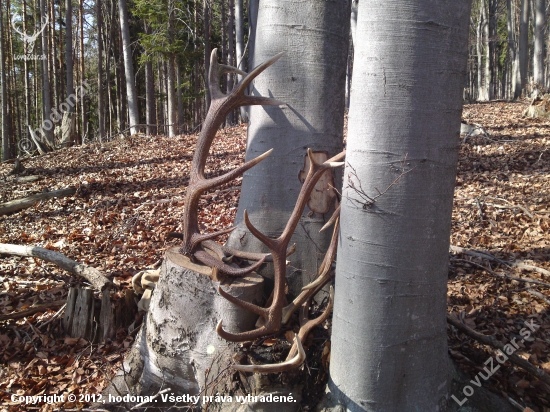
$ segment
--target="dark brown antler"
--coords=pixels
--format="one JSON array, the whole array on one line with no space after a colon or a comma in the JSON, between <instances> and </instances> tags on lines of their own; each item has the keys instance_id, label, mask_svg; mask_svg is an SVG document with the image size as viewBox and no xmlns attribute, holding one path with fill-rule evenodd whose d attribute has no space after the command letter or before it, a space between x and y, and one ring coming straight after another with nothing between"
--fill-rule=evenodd
<instances>
[{"instance_id":1,"label":"dark brown antler","mask_svg":"<svg viewBox=\"0 0 550 412\"><path fill-rule=\"evenodd\" d=\"M269 238L256 229L249 220L247 210L244 211L244 221L249 231L270 249L274 266L274 284L273 299L269 308L263 308L231 296L225 292L219 286L218 290L221 295L233 303L262 317L265 321L264 325L255 330L234 334L224 331L220 320L216 329L219 335L224 339L235 342L252 340L279 331L281 326L285 296L286 268L286 253L288 245L311 193L319 179L326 170L343 165L340 161L345 157L345 151L321 164L316 162L309 148L308 153L310 161L310 169L301 189L296 204L288 222L282 234L276 239Z\"/></svg>"},{"instance_id":2,"label":"dark brown antler","mask_svg":"<svg viewBox=\"0 0 550 412\"><path fill-rule=\"evenodd\" d=\"M322 314L318 317L314 319L309 319L308 314L310 304L309 300L301 306L300 315L300 328L298 333L294 338L294 342L285 361L277 364L251 365L232 365L232 368L244 372L251 372L267 374L270 373L287 372L298 368L304 361L306 357L302 342L304 342L313 328L322 324L328 317L333 308L334 296L334 290L331 285L328 305Z\"/></svg>"},{"instance_id":3,"label":"dark brown antler","mask_svg":"<svg viewBox=\"0 0 550 412\"><path fill-rule=\"evenodd\" d=\"M299 337L295 334L294 337L294 343L291 349L295 349L293 356L287 356L287 358L284 362L276 364L252 365L242 365L236 364L231 367L242 372L270 373L276 373L288 371L298 368L303 363L306 358L306 355L302 344Z\"/></svg>"},{"instance_id":4,"label":"dark brown antler","mask_svg":"<svg viewBox=\"0 0 550 412\"><path fill-rule=\"evenodd\" d=\"M200 243L231 231L233 228L227 229L213 233L201 234L199 230L197 213L200 196L206 191L236 178L268 156L272 150L267 152L220 176L208 179L204 175L204 169L210 148L217 131L229 113L240 106L257 105L283 105L280 101L270 98L245 95L246 88L252 81L257 76L281 57L282 52L257 67L251 72L247 74L234 67L218 64L216 50L215 48L211 54L209 78L209 88L212 99L211 104L198 140L192 164L189 186L186 191L185 202L183 233L183 245L180 252L189 257L193 257L211 267L215 267L221 272L235 276L243 276L252 271L262 264L265 258L261 258L256 264L244 269L233 268L206 251L199 248ZM230 72L245 76L228 95L222 93L219 84L220 75Z\"/></svg>"}]
</instances>

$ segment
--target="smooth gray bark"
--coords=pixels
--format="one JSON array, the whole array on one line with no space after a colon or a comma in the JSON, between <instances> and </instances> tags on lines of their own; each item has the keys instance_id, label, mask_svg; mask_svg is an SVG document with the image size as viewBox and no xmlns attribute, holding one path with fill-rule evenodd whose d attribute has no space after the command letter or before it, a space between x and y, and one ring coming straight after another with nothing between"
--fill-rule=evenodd
<instances>
[{"instance_id":1,"label":"smooth gray bark","mask_svg":"<svg viewBox=\"0 0 550 412\"><path fill-rule=\"evenodd\" d=\"M51 93L48 64L48 58L41 60L42 64L42 71L41 75L42 81L42 99L43 117L44 121L49 120L52 109L51 100ZM51 128L43 127L44 136L50 149L54 148L55 146L53 135L53 124ZM49 51L47 34L47 30L43 30L41 34L41 43L42 49L41 51L44 56L49 56ZM40 8L41 24L45 24L48 18L45 0L40 0Z\"/></svg>"},{"instance_id":2,"label":"smooth gray bark","mask_svg":"<svg viewBox=\"0 0 550 412\"><path fill-rule=\"evenodd\" d=\"M337 260L329 387L332 393L349 411L441 411L444 404L449 402L450 364L447 353L446 306L447 268L453 194L456 172L463 87L466 70L470 1L440 0L398 0L390 2L361 2L359 9L353 83L348 133L346 167L344 174L340 240ZM374 198L381 193L375 202L369 205L367 196Z\"/></svg>"},{"instance_id":3,"label":"smooth gray bark","mask_svg":"<svg viewBox=\"0 0 550 412\"><path fill-rule=\"evenodd\" d=\"M2 144L2 161L9 160L11 151L10 142L9 130L8 126L7 93L5 69L5 65L0 65L0 87L1 109L1 116L2 128L1 132ZM3 31L3 5L0 3L0 61L5 62Z\"/></svg>"},{"instance_id":4,"label":"smooth gray bark","mask_svg":"<svg viewBox=\"0 0 550 412\"><path fill-rule=\"evenodd\" d=\"M509 74L510 83L509 88L509 97L517 98L516 91L520 87L517 48L517 34L515 14L515 2L513 5L511 0L507 0L507 12L508 48L509 60L511 63L511 71Z\"/></svg>"},{"instance_id":5,"label":"smooth gray bark","mask_svg":"<svg viewBox=\"0 0 550 412\"><path fill-rule=\"evenodd\" d=\"M278 236L282 231L295 204L301 185L299 175L304 166L307 149L326 152L329 158L341 151L342 143L346 62L349 39L350 1L298 2L291 0L262 0L259 5L254 57L257 64L282 51L287 52L276 64L266 70L254 83L253 95L273 97L288 104L281 107L251 106L246 156L248 160L274 147L274 152L265 160L244 174L242 189L236 221L238 227L230 236L229 243L232 247L249 251L265 251L265 247L247 230L242 220L243 212L246 208L252 222L260 231L269 236ZM318 232L334 211L334 198L325 212L306 209L291 242L297 244L297 252L290 257L291 262L287 272L291 293L295 293L314 277L331 237L330 231ZM335 196L329 188L322 193L323 197Z\"/></svg>"},{"instance_id":6,"label":"smooth gray bark","mask_svg":"<svg viewBox=\"0 0 550 412\"><path fill-rule=\"evenodd\" d=\"M520 26L519 41L519 53L518 51L519 59L520 83L520 88L519 95L525 89L528 79L528 64L529 46L528 42L529 38L529 12L530 0L521 0Z\"/></svg>"},{"instance_id":7,"label":"smooth gray bark","mask_svg":"<svg viewBox=\"0 0 550 412\"><path fill-rule=\"evenodd\" d=\"M534 48L533 67L534 83L542 87L545 85L544 73L544 62L545 52L544 48L546 20L546 4L545 0L534 0L535 12L534 37Z\"/></svg>"},{"instance_id":8,"label":"smooth gray bark","mask_svg":"<svg viewBox=\"0 0 550 412\"><path fill-rule=\"evenodd\" d=\"M350 29L352 37L352 42L354 46L356 43L355 34L356 36L357 20L357 16L359 0L352 0L351 3L351 10Z\"/></svg>"},{"instance_id":9,"label":"smooth gray bark","mask_svg":"<svg viewBox=\"0 0 550 412\"><path fill-rule=\"evenodd\" d=\"M97 40L98 48L97 47L98 58L98 127L99 141L100 139L100 143L105 135L105 104L103 84L104 73L103 66L103 29L102 4L101 0L96 0L97 26Z\"/></svg>"},{"instance_id":10,"label":"smooth gray bark","mask_svg":"<svg viewBox=\"0 0 550 412\"><path fill-rule=\"evenodd\" d=\"M136 125L139 125L139 119L137 95L132 58L132 54L128 21L128 14L126 0L119 0L119 13L123 54L127 100L128 104L128 112L130 125L132 134L138 133L139 129Z\"/></svg>"},{"instance_id":11,"label":"smooth gray bark","mask_svg":"<svg viewBox=\"0 0 550 412\"><path fill-rule=\"evenodd\" d=\"M246 71L247 69L244 59L245 48L244 37L244 23L243 4L243 0L235 0L235 24L236 64L239 69ZM247 113L245 107L240 107L239 109L241 118L243 122L247 122ZM243 76L237 75L237 81L241 80Z\"/></svg>"},{"instance_id":12,"label":"smooth gray bark","mask_svg":"<svg viewBox=\"0 0 550 412\"><path fill-rule=\"evenodd\" d=\"M209 0L203 0L203 14L204 36L204 75L205 83L208 78L211 49L210 42L210 11ZM207 112L209 108L211 99L210 92L206 84L205 85L205 101L206 103L205 112Z\"/></svg>"}]
</instances>

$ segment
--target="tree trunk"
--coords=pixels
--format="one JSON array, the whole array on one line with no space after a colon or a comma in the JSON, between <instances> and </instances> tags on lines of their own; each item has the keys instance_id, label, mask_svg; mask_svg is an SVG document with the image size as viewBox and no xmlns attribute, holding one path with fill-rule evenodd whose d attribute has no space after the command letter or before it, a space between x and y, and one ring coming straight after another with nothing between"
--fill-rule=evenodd
<instances>
[{"instance_id":1,"label":"tree trunk","mask_svg":"<svg viewBox=\"0 0 550 412\"><path fill-rule=\"evenodd\" d=\"M98 56L98 127L99 141L102 142L105 135L105 111L103 81L104 74L103 73L103 29L102 4L101 0L96 0L97 26L97 42L98 46L97 50Z\"/></svg>"},{"instance_id":2,"label":"tree trunk","mask_svg":"<svg viewBox=\"0 0 550 412\"><path fill-rule=\"evenodd\" d=\"M85 80L85 64L84 41L84 0L80 0L79 7L79 15L80 37L79 41L80 47L80 81L83 83ZM88 119L86 101L86 97L82 95L80 99L81 115L81 131L77 137L77 144L81 144L83 140L87 134L88 130Z\"/></svg>"},{"instance_id":3,"label":"tree trunk","mask_svg":"<svg viewBox=\"0 0 550 412\"><path fill-rule=\"evenodd\" d=\"M156 118L155 99L155 90L154 79L153 66L151 61L147 61L145 64L146 90L146 111L147 135L157 135L158 131L155 125L157 122Z\"/></svg>"},{"instance_id":4,"label":"tree trunk","mask_svg":"<svg viewBox=\"0 0 550 412\"><path fill-rule=\"evenodd\" d=\"M216 292L219 282L213 282L209 275L211 268L192 264L181 255L176 247L167 251L159 279L151 299L149 312L130 354L125 359L123 368L126 372L121 371L113 380L107 392L117 396L117 392L125 393L129 392L153 395L164 385L169 376L169 385L173 393L196 395L206 389L211 389L212 383L231 360L236 345L220 338L215 331L217 322L221 320L236 332L254 328L255 316L235 306ZM263 290L263 279L257 275L250 275L244 278L232 278L222 282L224 288L234 295L251 302L259 303ZM219 378L225 384L228 370ZM224 388L226 392L231 388Z\"/></svg>"},{"instance_id":5,"label":"tree trunk","mask_svg":"<svg viewBox=\"0 0 550 412\"><path fill-rule=\"evenodd\" d=\"M235 66L236 64L234 60L234 8L234 0L228 0L228 12L227 35L227 64L231 66ZM234 76L231 72L227 76L227 92L229 93L233 88L234 80L233 82ZM226 124L231 125L235 124L234 110L228 115Z\"/></svg>"},{"instance_id":6,"label":"tree trunk","mask_svg":"<svg viewBox=\"0 0 550 412\"><path fill-rule=\"evenodd\" d=\"M176 108L177 110L176 101L176 93L175 86L176 82L175 65L175 59L174 55L169 55L167 58L167 109L168 137L172 137L176 135Z\"/></svg>"},{"instance_id":7,"label":"tree trunk","mask_svg":"<svg viewBox=\"0 0 550 412\"><path fill-rule=\"evenodd\" d=\"M352 44L354 45L356 44L356 40L355 38L356 34L357 22L357 16L358 6L359 0L351 0L351 13L350 28L352 39Z\"/></svg>"},{"instance_id":8,"label":"tree trunk","mask_svg":"<svg viewBox=\"0 0 550 412\"><path fill-rule=\"evenodd\" d=\"M254 62L264 61L282 51L287 52L272 68L268 68L254 83L253 95L271 96L286 103L283 107L251 107L246 160L273 148L275 152L244 175L236 222L237 227L230 236L229 243L233 248L259 252L266 248L247 229L243 221L243 210L247 210L253 224L262 232L272 237L280 234L291 213L301 186L300 173L304 166L307 147L331 157L342 150L342 138L346 65L349 36L350 2L319 2L299 3L289 0L265 0L260 3L254 55ZM336 201L335 194L328 186L319 190L322 200L305 211L291 242L297 243L297 252L291 256L287 274L291 292L295 294L314 277L330 240L330 231L318 232L332 214ZM333 175L329 171L328 179L339 188L339 174Z\"/></svg>"},{"instance_id":9,"label":"tree trunk","mask_svg":"<svg viewBox=\"0 0 550 412\"><path fill-rule=\"evenodd\" d=\"M236 67L244 71L248 70L247 69L244 59L245 50L244 37L244 21L243 4L243 0L235 0L235 7L234 11L235 15L235 29L236 49L235 47L236 55ZM246 108L241 106L239 110L242 122L248 122ZM237 75L237 81L241 80L243 76Z\"/></svg>"},{"instance_id":10,"label":"tree trunk","mask_svg":"<svg viewBox=\"0 0 550 412\"><path fill-rule=\"evenodd\" d=\"M352 98L349 121L346 164L341 215L341 228L336 271L336 291L333 321L329 389L348 410L411 411L435 411L448 401L450 373L447 349L446 314L446 294L449 239L458 153L458 140L467 54L470 1L399 0L391 2L360 2L359 9Z\"/></svg>"},{"instance_id":11,"label":"tree trunk","mask_svg":"<svg viewBox=\"0 0 550 412\"><path fill-rule=\"evenodd\" d=\"M47 30L43 30L41 34L42 55L47 57L42 60L42 72L41 76L42 80L42 94L43 120L41 130L46 141L50 149L55 147L53 135L54 126L50 119L50 115L52 110L51 99L51 94L49 73L48 64L49 55ZM45 0L40 0L40 9L41 23L43 24L47 21L48 17Z\"/></svg>"},{"instance_id":12,"label":"tree trunk","mask_svg":"<svg viewBox=\"0 0 550 412\"><path fill-rule=\"evenodd\" d=\"M528 43L529 39L529 10L530 0L521 0L520 28L519 41L519 60L520 82L520 87L519 94L522 93L526 86L528 81L528 67L529 45Z\"/></svg>"},{"instance_id":13,"label":"tree trunk","mask_svg":"<svg viewBox=\"0 0 550 412\"><path fill-rule=\"evenodd\" d=\"M535 12L534 49L533 69L534 83L540 87L544 87L545 83L544 72L544 62L545 52L544 48L546 20L546 4L545 0L534 0Z\"/></svg>"},{"instance_id":14,"label":"tree trunk","mask_svg":"<svg viewBox=\"0 0 550 412\"><path fill-rule=\"evenodd\" d=\"M31 123L31 107L30 94L31 92L29 84L29 66L26 58L24 61L24 83L25 105L25 131ZM28 22L26 1L24 0L22 1L23 13L23 26L24 32L27 32ZM29 55L27 42L23 42L24 57ZM24 131L23 134L29 136Z\"/></svg>"},{"instance_id":15,"label":"tree trunk","mask_svg":"<svg viewBox=\"0 0 550 412\"><path fill-rule=\"evenodd\" d=\"M120 23L122 43L122 52L124 60L125 77L126 91L127 95L129 120L131 133L135 134L139 132L138 123L139 125L139 118L137 93L135 85L134 69L132 59L132 53L128 20L128 14L126 0L119 0L119 7Z\"/></svg>"},{"instance_id":16,"label":"tree trunk","mask_svg":"<svg viewBox=\"0 0 550 412\"><path fill-rule=\"evenodd\" d=\"M211 49L210 42L210 11L209 0L203 0L203 9L204 31L204 68L205 90L206 111L208 111L210 104L211 98L210 93L206 84L208 78Z\"/></svg>"},{"instance_id":17,"label":"tree trunk","mask_svg":"<svg viewBox=\"0 0 550 412\"><path fill-rule=\"evenodd\" d=\"M8 124L7 95L7 89L5 69L5 65L0 65L0 89L1 107L2 137L2 161L9 160L11 151ZM5 62L3 27L3 4L0 4L0 62Z\"/></svg>"},{"instance_id":18,"label":"tree trunk","mask_svg":"<svg viewBox=\"0 0 550 412\"><path fill-rule=\"evenodd\" d=\"M73 67L72 29L72 0L66 0L66 15L65 19L66 23L65 50L66 74L66 93L68 99L72 99L74 94ZM69 104L68 114L69 112L70 129L69 142L73 144L74 134L74 106ZM100 26L98 22L98 31ZM99 40L97 44L100 44Z\"/></svg>"},{"instance_id":19,"label":"tree trunk","mask_svg":"<svg viewBox=\"0 0 550 412\"><path fill-rule=\"evenodd\" d=\"M513 5L511 0L507 0L507 12L508 14L507 19L508 41L509 60L511 63L511 70L509 74L510 84L509 97L514 98L518 97L518 90L520 90L519 72L517 50L517 34L515 14L515 1Z\"/></svg>"},{"instance_id":20,"label":"tree trunk","mask_svg":"<svg viewBox=\"0 0 550 412\"><path fill-rule=\"evenodd\" d=\"M477 100L479 101L486 100L485 90L483 86L484 79L483 76L483 12L483 8L484 0L479 0L479 7L478 21L476 25L476 46L477 68L476 75L477 73Z\"/></svg>"}]
</instances>

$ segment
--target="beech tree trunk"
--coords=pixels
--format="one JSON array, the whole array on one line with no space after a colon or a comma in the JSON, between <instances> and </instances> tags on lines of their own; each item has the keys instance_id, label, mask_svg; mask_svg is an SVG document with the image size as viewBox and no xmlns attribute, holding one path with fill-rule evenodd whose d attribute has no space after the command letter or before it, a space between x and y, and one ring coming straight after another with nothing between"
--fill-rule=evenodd
<instances>
[{"instance_id":1,"label":"beech tree trunk","mask_svg":"<svg viewBox=\"0 0 550 412\"><path fill-rule=\"evenodd\" d=\"M42 31L41 36L42 54L48 58L42 60L42 71L41 75L42 81L42 97L43 117L44 121L42 130L47 143L50 149L54 147L53 126L49 127L51 122L49 119L52 109L51 100L51 93L49 73L48 62L49 56L48 37L47 35L48 29ZM48 13L45 0L40 0L40 8L41 24L44 24L48 18ZM47 121L48 123L46 128Z\"/></svg>"},{"instance_id":2,"label":"beech tree trunk","mask_svg":"<svg viewBox=\"0 0 550 412\"><path fill-rule=\"evenodd\" d=\"M280 107L251 106L246 156L248 160L274 147L274 152L265 160L244 174L242 189L236 220L236 228L230 236L229 245L235 248L255 252L266 251L265 246L248 231L243 221L243 210L247 210L252 223L262 232L270 236L276 236L282 232L296 201L301 186L300 175L304 169L307 147L330 158L342 150L342 137L347 53L349 40L350 1L296 3L292 0L262 0L259 4L257 29L254 50L254 62L262 62L282 51L287 52L274 66L267 69L254 83L253 95L271 96L288 104ZM320 201L306 209L291 242L297 244L297 252L291 256L287 274L291 293L295 293L314 278L330 240L330 231L318 232L330 217L336 204L336 195L328 185L323 188L319 187ZM339 188L339 174L328 173L328 179Z\"/></svg>"},{"instance_id":3,"label":"beech tree trunk","mask_svg":"<svg viewBox=\"0 0 550 412\"><path fill-rule=\"evenodd\" d=\"M129 120L132 134L138 133L139 129L136 125L139 125L139 118L137 96L132 58L132 54L128 21L128 14L126 0L119 0L119 7L120 23L122 43L122 52L124 60L125 78L127 96Z\"/></svg>"},{"instance_id":4,"label":"beech tree trunk","mask_svg":"<svg viewBox=\"0 0 550 412\"><path fill-rule=\"evenodd\" d=\"M517 91L520 89L519 68L517 50L517 34L515 14L515 4L513 5L511 0L507 0L507 12L508 14L507 19L508 41L509 60L511 63L511 71L509 75L510 82L509 87L509 98L514 98L518 97Z\"/></svg>"},{"instance_id":5,"label":"beech tree trunk","mask_svg":"<svg viewBox=\"0 0 550 412\"><path fill-rule=\"evenodd\" d=\"M544 73L544 60L545 54L544 45L545 41L546 13L546 4L545 0L535 0L534 3L535 8L534 41L534 50L533 69L534 83L543 88L545 84Z\"/></svg>"},{"instance_id":6,"label":"beech tree trunk","mask_svg":"<svg viewBox=\"0 0 550 412\"><path fill-rule=\"evenodd\" d=\"M4 65L0 65L0 87L1 109L1 116L2 128L1 132L2 144L2 160L4 161L9 159L11 150L10 143L8 123L7 98L7 93L5 67ZM3 21L3 4L0 4L0 61L4 62L5 56L4 52Z\"/></svg>"},{"instance_id":7,"label":"beech tree trunk","mask_svg":"<svg viewBox=\"0 0 550 412\"><path fill-rule=\"evenodd\" d=\"M436 411L449 401L450 366L447 351L446 314L446 295L448 256L452 203L458 155L458 139L466 65L470 1L412 0L398 0L390 2L360 2L359 7L353 83L348 132L346 167L344 174L340 240L337 259L329 386L333 396L351 411Z\"/></svg>"},{"instance_id":8,"label":"beech tree trunk","mask_svg":"<svg viewBox=\"0 0 550 412\"><path fill-rule=\"evenodd\" d=\"M236 46L235 50L236 54L236 67L244 71L248 71L244 59L245 50L244 35L244 23L243 4L243 0L235 0L234 12L235 16L235 40ZM248 121L245 107L240 107L239 110L242 122L246 122ZM237 75L237 81L241 80L243 76Z\"/></svg>"},{"instance_id":9,"label":"beech tree trunk","mask_svg":"<svg viewBox=\"0 0 550 412\"><path fill-rule=\"evenodd\" d=\"M530 0L521 0L520 28L519 41L519 58L520 84L519 94L522 93L526 86L528 81L528 66L529 46L528 42L529 38L529 12Z\"/></svg>"}]
</instances>

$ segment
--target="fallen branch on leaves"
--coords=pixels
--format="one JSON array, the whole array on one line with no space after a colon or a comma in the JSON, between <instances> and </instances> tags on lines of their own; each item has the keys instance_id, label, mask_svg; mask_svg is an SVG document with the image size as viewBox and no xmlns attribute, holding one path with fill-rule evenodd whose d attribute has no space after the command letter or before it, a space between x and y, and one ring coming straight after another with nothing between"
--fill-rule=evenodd
<instances>
[{"instance_id":1,"label":"fallen branch on leaves","mask_svg":"<svg viewBox=\"0 0 550 412\"><path fill-rule=\"evenodd\" d=\"M0 321L20 319L31 315L38 312L43 312L48 309L57 308L63 306L66 302L66 300L59 300L51 302L37 305L36 305L24 310L7 314L0 315Z\"/></svg>"},{"instance_id":2,"label":"fallen branch on leaves","mask_svg":"<svg viewBox=\"0 0 550 412\"><path fill-rule=\"evenodd\" d=\"M33 206L37 203L42 200L60 197L70 196L76 193L77 188L67 188L59 190L41 193L3 203L0 204L0 215L4 215L16 212Z\"/></svg>"},{"instance_id":3,"label":"fallen branch on leaves","mask_svg":"<svg viewBox=\"0 0 550 412\"><path fill-rule=\"evenodd\" d=\"M505 354L505 345L493 336L481 334L470 328L451 315L447 314L447 322L463 333L484 344L500 350ZM509 361L515 365L520 367L530 374L536 377L550 386L550 375L541 369L535 366L526 360L515 354L506 355Z\"/></svg>"},{"instance_id":4,"label":"fallen branch on leaves","mask_svg":"<svg viewBox=\"0 0 550 412\"><path fill-rule=\"evenodd\" d=\"M543 301L549 305L550 305L550 299L546 297L546 296L539 292L530 288L527 288L525 291L530 294L538 298L538 299Z\"/></svg>"},{"instance_id":5,"label":"fallen branch on leaves","mask_svg":"<svg viewBox=\"0 0 550 412\"><path fill-rule=\"evenodd\" d=\"M471 256L499 263L509 267L515 267L519 269L533 271L539 273L543 275L550 276L550 270L549 270L532 265L523 263L522 261L508 262L502 260L486 252L482 251L469 249L452 245L450 247L450 252L457 254L460 253Z\"/></svg>"},{"instance_id":6,"label":"fallen branch on leaves","mask_svg":"<svg viewBox=\"0 0 550 412\"><path fill-rule=\"evenodd\" d=\"M0 254L4 254L28 257L36 257L55 264L61 268L71 273L84 278L97 290L101 291L105 289L114 287L114 284L101 272L97 269L72 260L60 253L39 247L35 246L30 246L7 244L0 244Z\"/></svg>"},{"instance_id":7,"label":"fallen branch on leaves","mask_svg":"<svg viewBox=\"0 0 550 412\"><path fill-rule=\"evenodd\" d=\"M463 259L459 259L455 258L453 261L466 263L477 267L496 277L504 279L513 280L526 283L530 283L550 288L550 283L548 283L534 279L516 277L504 274L500 274L478 263L471 261Z\"/></svg>"}]
</instances>

